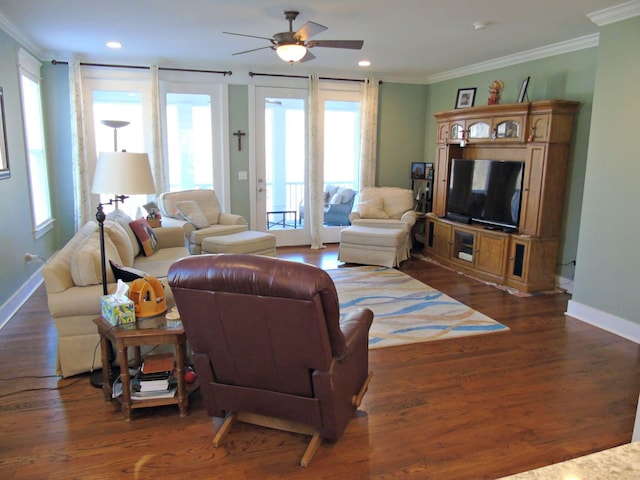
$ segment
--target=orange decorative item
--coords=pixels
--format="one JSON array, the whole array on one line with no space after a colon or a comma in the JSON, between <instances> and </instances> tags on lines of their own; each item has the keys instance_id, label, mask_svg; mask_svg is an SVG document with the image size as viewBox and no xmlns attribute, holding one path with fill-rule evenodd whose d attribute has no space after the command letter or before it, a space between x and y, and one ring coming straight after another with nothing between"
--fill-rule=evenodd
<instances>
[{"instance_id":1,"label":"orange decorative item","mask_svg":"<svg viewBox=\"0 0 640 480\"><path fill-rule=\"evenodd\" d=\"M504 87L504 82L500 80L494 80L489 87L489 92L488 105L498 104L500 100L500 96L502 91Z\"/></svg>"},{"instance_id":2,"label":"orange decorative item","mask_svg":"<svg viewBox=\"0 0 640 480\"><path fill-rule=\"evenodd\" d=\"M164 294L164 288L160 281L156 278L151 276L145 276L144 278L140 278L133 281L128 296L134 302L136 318L142 318L154 316L164 313L167 309L166 302L166 298Z\"/></svg>"}]
</instances>

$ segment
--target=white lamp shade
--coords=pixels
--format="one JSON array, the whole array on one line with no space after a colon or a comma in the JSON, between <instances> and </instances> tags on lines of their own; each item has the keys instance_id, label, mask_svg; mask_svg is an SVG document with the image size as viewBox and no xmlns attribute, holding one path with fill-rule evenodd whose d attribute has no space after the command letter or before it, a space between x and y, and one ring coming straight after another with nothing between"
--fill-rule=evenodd
<instances>
[{"instance_id":1,"label":"white lamp shade","mask_svg":"<svg viewBox=\"0 0 640 480\"><path fill-rule=\"evenodd\" d=\"M279 57L283 60L289 62L296 62L302 59L306 55L307 51L305 46L296 44L285 44L277 47L276 51Z\"/></svg>"},{"instance_id":2,"label":"white lamp shade","mask_svg":"<svg viewBox=\"0 0 640 480\"><path fill-rule=\"evenodd\" d=\"M125 195L150 194L155 193L155 187L149 162L148 155L144 153L116 152L101 152L98 158L91 193L102 194Z\"/></svg>"}]
</instances>

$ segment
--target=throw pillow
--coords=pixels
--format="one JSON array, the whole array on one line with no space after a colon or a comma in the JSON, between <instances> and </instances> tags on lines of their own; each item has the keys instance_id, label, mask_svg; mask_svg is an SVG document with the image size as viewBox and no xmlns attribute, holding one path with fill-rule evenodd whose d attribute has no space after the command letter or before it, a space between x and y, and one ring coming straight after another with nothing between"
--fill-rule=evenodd
<instances>
[{"instance_id":1,"label":"throw pillow","mask_svg":"<svg viewBox=\"0 0 640 480\"><path fill-rule=\"evenodd\" d=\"M117 209L107 214L107 220L112 220L118 222L125 231L130 241L133 251L133 256L136 257L140 252L140 246L137 240L137 238L130 226L130 222L133 220L128 215L121 210Z\"/></svg>"},{"instance_id":2,"label":"throw pillow","mask_svg":"<svg viewBox=\"0 0 640 480\"><path fill-rule=\"evenodd\" d=\"M147 220L143 218L130 222L130 225L137 238L144 256L150 256L157 251L159 247L157 238Z\"/></svg>"},{"instance_id":3,"label":"throw pillow","mask_svg":"<svg viewBox=\"0 0 640 480\"><path fill-rule=\"evenodd\" d=\"M120 257L124 265L129 266L133 265L134 257L134 250L130 240L125 230L118 222L111 220L105 220L104 225L105 237L107 234L117 249Z\"/></svg>"},{"instance_id":4,"label":"throw pillow","mask_svg":"<svg viewBox=\"0 0 640 480\"><path fill-rule=\"evenodd\" d=\"M140 270L130 267L126 267L113 262L112 260L109 260L113 274L116 280L121 280L124 282L130 282L143 277L148 276L148 274Z\"/></svg>"},{"instance_id":5,"label":"throw pillow","mask_svg":"<svg viewBox=\"0 0 640 480\"><path fill-rule=\"evenodd\" d=\"M181 201L174 203L175 207L185 220L194 225L198 229L206 228L210 225L208 220L202 212L197 202L190 200L192 201Z\"/></svg>"},{"instance_id":6,"label":"throw pillow","mask_svg":"<svg viewBox=\"0 0 640 480\"><path fill-rule=\"evenodd\" d=\"M329 203L332 204L339 204L343 203L342 196L340 192L336 192L331 198Z\"/></svg>"},{"instance_id":7,"label":"throw pillow","mask_svg":"<svg viewBox=\"0 0 640 480\"><path fill-rule=\"evenodd\" d=\"M384 211L383 207L384 203L382 198L375 198L362 202L358 203L358 212L361 218L382 219L386 219L390 216Z\"/></svg>"},{"instance_id":8,"label":"throw pillow","mask_svg":"<svg viewBox=\"0 0 640 480\"><path fill-rule=\"evenodd\" d=\"M102 274L100 250L100 241L99 232L95 232L94 234L87 238L85 242L81 245L72 253L70 265L71 275L75 286L101 285L102 281ZM109 236L105 235L105 257L107 261L113 261L117 263L122 263L117 249L111 240ZM106 268L107 283L111 283L115 282L115 278L111 270Z\"/></svg>"}]
</instances>

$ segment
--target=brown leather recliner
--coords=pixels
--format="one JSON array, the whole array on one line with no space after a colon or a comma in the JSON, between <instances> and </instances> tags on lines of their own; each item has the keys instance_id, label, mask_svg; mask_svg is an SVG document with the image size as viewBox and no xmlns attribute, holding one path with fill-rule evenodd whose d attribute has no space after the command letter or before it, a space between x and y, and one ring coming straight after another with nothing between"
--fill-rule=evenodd
<instances>
[{"instance_id":1,"label":"brown leather recliner","mask_svg":"<svg viewBox=\"0 0 640 480\"><path fill-rule=\"evenodd\" d=\"M370 309L362 309L348 314L340 321L338 298L333 281L325 271L311 265L262 256L226 254L186 257L173 264L169 271L168 279L191 349L207 411L212 416L227 418L213 440L218 447L235 420L313 435L300 464L307 465L323 439L338 440L366 391L371 375L368 371L368 333L374 315Z\"/></svg>"}]
</instances>

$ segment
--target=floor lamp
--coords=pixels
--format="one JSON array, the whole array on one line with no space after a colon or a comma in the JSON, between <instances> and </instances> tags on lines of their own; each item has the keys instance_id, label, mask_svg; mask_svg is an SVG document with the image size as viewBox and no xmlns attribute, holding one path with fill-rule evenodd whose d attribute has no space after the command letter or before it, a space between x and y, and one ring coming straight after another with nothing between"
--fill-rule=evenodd
<instances>
[{"instance_id":1,"label":"floor lamp","mask_svg":"<svg viewBox=\"0 0 640 480\"><path fill-rule=\"evenodd\" d=\"M101 268L103 295L108 295L104 229L104 222L106 218L103 207L107 205L115 205L115 208L130 195L149 194L155 194L155 187L148 157L146 153L133 153L122 151L124 152L101 152L98 158L91 193L114 196L107 203L98 202L96 217L99 228L99 235ZM102 375L96 375L90 382L97 387L102 387ZM109 378L113 377L110 372Z\"/></svg>"}]
</instances>

